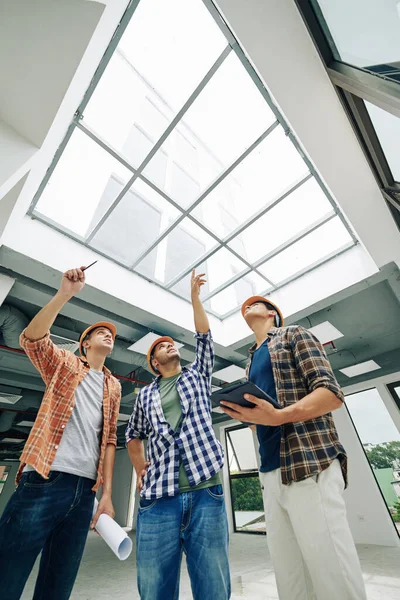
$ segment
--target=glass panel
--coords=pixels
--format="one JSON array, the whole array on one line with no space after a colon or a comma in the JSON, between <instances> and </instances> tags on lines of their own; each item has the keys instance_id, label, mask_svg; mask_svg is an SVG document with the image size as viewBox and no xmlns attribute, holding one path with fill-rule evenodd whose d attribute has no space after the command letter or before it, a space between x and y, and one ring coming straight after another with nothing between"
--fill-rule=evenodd
<instances>
[{"instance_id":1,"label":"glass panel","mask_svg":"<svg viewBox=\"0 0 400 600\"><path fill-rule=\"evenodd\" d=\"M351 236L338 217L336 217L330 221L311 233L259 267L258 270L274 283L278 284L295 274L323 259L335 251L341 248L351 241Z\"/></svg>"},{"instance_id":2,"label":"glass panel","mask_svg":"<svg viewBox=\"0 0 400 600\"><path fill-rule=\"evenodd\" d=\"M220 237L224 238L256 213L281 194L296 181L308 173L308 168L292 143L285 134L282 128L278 127L224 180L194 209L193 215Z\"/></svg>"},{"instance_id":3,"label":"glass panel","mask_svg":"<svg viewBox=\"0 0 400 600\"><path fill-rule=\"evenodd\" d=\"M151 253L144 258L135 268L138 273L155 280L161 283L166 284L173 279L186 268L199 259L216 245L215 240L189 219L186 218L178 225L165 237Z\"/></svg>"},{"instance_id":4,"label":"glass panel","mask_svg":"<svg viewBox=\"0 0 400 600\"><path fill-rule=\"evenodd\" d=\"M393 176L396 181L400 182L400 154L399 150L400 130L400 119L365 100L365 104L384 152ZM399 38L400 36L400 27L399 29Z\"/></svg>"},{"instance_id":5,"label":"glass panel","mask_svg":"<svg viewBox=\"0 0 400 600\"><path fill-rule=\"evenodd\" d=\"M330 42L333 37L333 46L336 46L336 58L340 58L345 62L377 72L381 72L387 75L394 71L399 71L400 51L400 37L399 33L400 15L399 3L395 1L377 2L370 0L328 0L313 0L317 15L320 15L319 7L330 33L327 37Z\"/></svg>"},{"instance_id":6,"label":"glass panel","mask_svg":"<svg viewBox=\"0 0 400 600\"><path fill-rule=\"evenodd\" d=\"M346 404L365 450L368 459L373 469L378 484L400 534L400 434L391 417L377 389L375 388L346 396Z\"/></svg>"},{"instance_id":7,"label":"glass panel","mask_svg":"<svg viewBox=\"0 0 400 600\"><path fill-rule=\"evenodd\" d=\"M172 119L198 85L228 43L201 0L168 0L141 0L131 20L84 113L85 122L114 147L125 154L134 166L138 166Z\"/></svg>"},{"instance_id":8,"label":"glass panel","mask_svg":"<svg viewBox=\"0 0 400 600\"><path fill-rule=\"evenodd\" d=\"M223 316L232 310L238 308L245 300L253 295L266 295L271 288L270 287L266 280L265 280L254 272L250 272L239 280L214 296L208 301L211 310L215 313L222 317Z\"/></svg>"},{"instance_id":9,"label":"glass panel","mask_svg":"<svg viewBox=\"0 0 400 600\"><path fill-rule=\"evenodd\" d=\"M235 519L235 531L240 532L266 533L265 513L259 476L257 475L241 478L231 478L232 505Z\"/></svg>"},{"instance_id":10,"label":"glass panel","mask_svg":"<svg viewBox=\"0 0 400 600\"><path fill-rule=\"evenodd\" d=\"M133 174L128 170L80 130L75 129L53 173L36 206L35 210L78 235L85 237L99 220L119 192Z\"/></svg>"},{"instance_id":11,"label":"glass panel","mask_svg":"<svg viewBox=\"0 0 400 600\"><path fill-rule=\"evenodd\" d=\"M205 273L207 281L207 289L203 285L202 295L213 291L235 276L244 271L248 268L245 264L224 248L223 247L196 268L197 274ZM174 285L172 290L190 300L190 274Z\"/></svg>"},{"instance_id":12,"label":"glass panel","mask_svg":"<svg viewBox=\"0 0 400 600\"><path fill-rule=\"evenodd\" d=\"M240 471L258 470L258 466L252 430L247 427L229 431L229 436L235 455L236 460Z\"/></svg>"},{"instance_id":13,"label":"glass panel","mask_svg":"<svg viewBox=\"0 0 400 600\"><path fill-rule=\"evenodd\" d=\"M232 507L235 524L235 531L265 533L266 529L264 508L261 487L258 472L258 464L252 431L247 427L228 429L226 433L227 449L230 478ZM247 473L239 478L238 475Z\"/></svg>"},{"instance_id":14,"label":"glass panel","mask_svg":"<svg viewBox=\"0 0 400 600\"><path fill-rule=\"evenodd\" d=\"M332 206L316 181L313 177L283 200L235 238L228 244L248 261L252 263L274 250L323 217L333 213Z\"/></svg>"},{"instance_id":15,"label":"glass panel","mask_svg":"<svg viewBox=\"0 0 400 600\"><path fill-rule=\"evenodd\" d=\"M181 213L143 182L137 179L133 185L106 220L91 241L91 246L103 252L107 255L129 266L171 225ZM111 202L118 193L120 184L115 183L113 193L108 196ZM100 206L103 212L107 209L108 205Z\"/></svg>"},{"instance_id":16,"label":"glass panel","mask_svg":"<svg viewBox=\"0 0 400 600\"><path fill-rule=\"evenodd\" d=\"M184 206L188 206L196 197L213 179L227 167L274 122L275 117L236 55L232 51L183 118L181 122L165 142L162 148L169 157L171 166L164 190ZM152 160L144 172L148 177ZM179 182L174 181L179 176Z\"/></svg>"}]
</instances>

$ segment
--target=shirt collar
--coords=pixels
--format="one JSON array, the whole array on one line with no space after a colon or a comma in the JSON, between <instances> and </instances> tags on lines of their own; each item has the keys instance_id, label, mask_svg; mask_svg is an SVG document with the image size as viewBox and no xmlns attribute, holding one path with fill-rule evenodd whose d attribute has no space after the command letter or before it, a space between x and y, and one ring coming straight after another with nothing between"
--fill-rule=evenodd
<instances>
[{"instance_id":1,"label":"shirt collar","mask_svg":"<svg viewBox=\"0 0 400 600\"><path fill-rule=\"evenodd\" d=\"M268 335L267 333L268 338L271 338L277 334L280 328L274 327L268 331ZM257 343L255 342L249 349L249 353L252 355L255 351L257 348Z\"/></svg>"},{"instance_id":2,"label":"shirt collar","mask_svg":"<svg viewBox=\"0 0 400 600\"><path fill-rule=\"evenodd\" d=\"M105 377L109 378L111 375L111 371L104 365L102 370L105 376ZM85 358L81 357L79 357L80 361L86 366L90 369L90 366L88 362Z\"/></svg>"}]
</instances>

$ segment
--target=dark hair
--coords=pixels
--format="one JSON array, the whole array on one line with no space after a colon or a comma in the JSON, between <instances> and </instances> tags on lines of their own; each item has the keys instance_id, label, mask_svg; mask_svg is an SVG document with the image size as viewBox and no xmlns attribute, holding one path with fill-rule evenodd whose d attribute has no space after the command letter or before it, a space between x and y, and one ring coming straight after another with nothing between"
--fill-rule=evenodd
<instances>
[{"instance_id":1,"label":"dark hair","mask_svg":"<svg viewBox=\"0 0 400 600\"><path fill-rule=\"evenodd\" d=\"M269 303L269 302L266 301L262 303L270 310L272 310L277 313L276 314L274 318L274 323L275 327L279 327L281 322L281 319L277 310L276 307Z\"/></svg>"}]
</instances>

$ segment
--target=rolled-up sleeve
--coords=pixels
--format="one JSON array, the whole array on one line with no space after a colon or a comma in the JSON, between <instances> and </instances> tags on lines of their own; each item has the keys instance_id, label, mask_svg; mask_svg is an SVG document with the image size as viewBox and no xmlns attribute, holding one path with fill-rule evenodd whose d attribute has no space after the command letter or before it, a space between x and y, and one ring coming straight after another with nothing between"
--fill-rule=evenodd
<instances>
[{"instance_id":1,"label":"rolled-up sleeve","mask_svg":"<svg viewBox=\"0 0 400 600\"><path fill-rule=\"evenodd\" d=\"M113 393L111 414L110 427L107 444L111 444L117 446L117 428L121 397L121 386L120 382L115 379L114 382L114 388Z\"/></svg>"},{"instance_id":2,"label":"rolled-up sleeve","mask_svg":"<svg viewBox=\"0 0 400 600\"><path fill-rule=\"evenodd\" d=\"M134 406L133 411L129 420L125 433L125 440L127 445L132 439L147 439L149 432L149 426L148 421L145 416L142 409L140 398L140 392Z\"/></svg>"},{"instance_id":3,"label":"rolled-up sleeve","mask_svg":"<svg viewBox=\"0 0 400 600\"><path fill-rule=\"evenodd\" d=\"M207 333L202 333L196 332L194 337L196 338L196 356L194 364L200 374L207 378L211 378L214 366L214 347L210 329Z\"/></svg>"},{"instance_id":4,"label":"rolled-up sleeve","mask_svg":"<svg viewBox=\"0 0 400 600\"><path fill-rule=\"evenodd\" d=\"M45 384L48 384L51 380L58 367L65 357L65 350L60 349L52 342L49 331L44 337L37 340L31 340L25 336L25 329L21 334L19 342L22 348L32 363L39 372Z\"/></svg>"},{"instance_id":5,"label":"rolled-up sleeve","mask_svg":"<svg viewBox=\"0 0 400 600\"><path fill-rule=\"evenodd\" d=\"M344 399L344 395L336 379L324 349L322 345L314 335L303 327L298 326L295 331L292 338L292 349L297 369L306 383L310 393L321 386L333 392L343 403Z\"/></svg>"}]
</instances>

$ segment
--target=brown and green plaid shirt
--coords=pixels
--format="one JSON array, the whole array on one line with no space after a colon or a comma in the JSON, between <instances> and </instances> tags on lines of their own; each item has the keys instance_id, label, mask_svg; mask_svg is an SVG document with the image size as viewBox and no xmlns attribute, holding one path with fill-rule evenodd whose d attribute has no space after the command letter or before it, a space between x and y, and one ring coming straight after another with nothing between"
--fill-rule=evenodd
<instances>
[{"instance_id":1,"label":"brown and green plaid shirt","mask_svg":"<svg viewBox=\"0 0 400 600\"><path fill-rule=\"evenodd\" d=\"M268 344L278 400L282 407L291 406L319 387L325 387L334 393L340 400L344 401L344 396L333 372L322 345L312 334L303 327L294 325L280 328L272 328L268 334L270 339ZM281 426L281 435L280 460L282 483L289 484L295 481L300 481L324 471L337 457L340 461L344 478L347 486L347 460L346 453L339 440L332 414L327 414L304 422L288 423ZM251 358L247 370L248 377L253 353L257 347L255 343L250 349Z\"/></svg>"}]
</instances>

